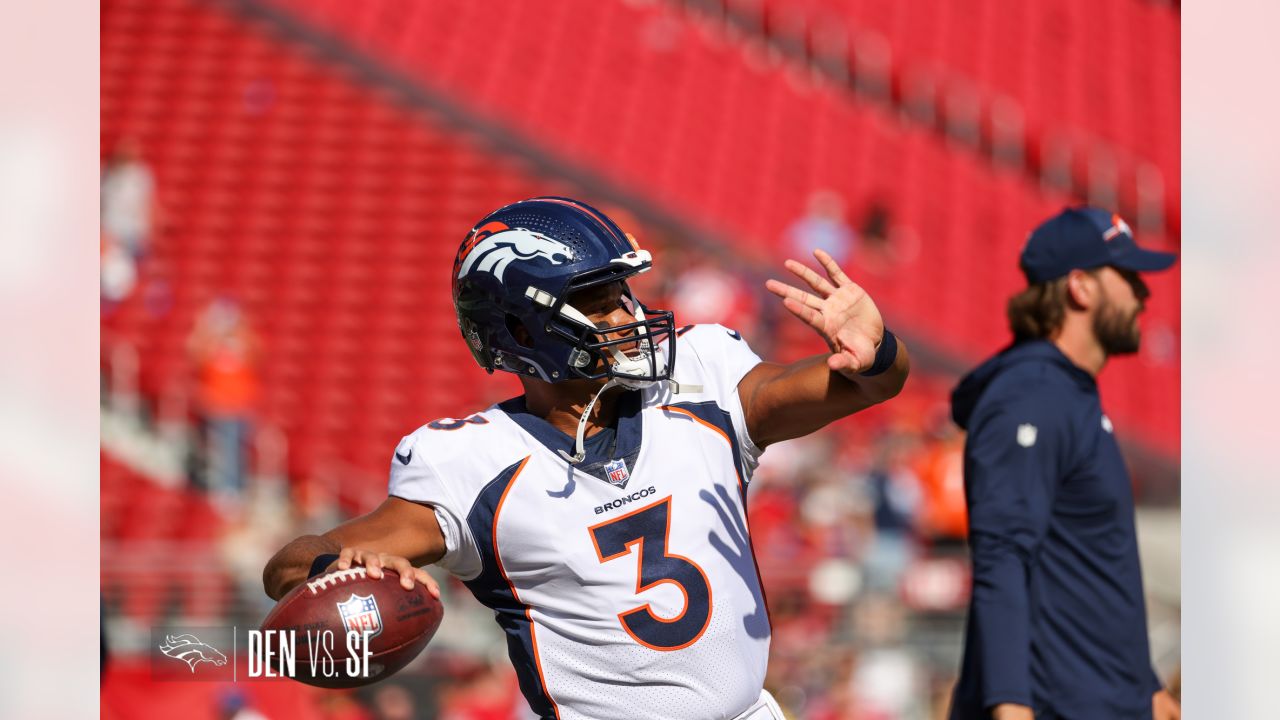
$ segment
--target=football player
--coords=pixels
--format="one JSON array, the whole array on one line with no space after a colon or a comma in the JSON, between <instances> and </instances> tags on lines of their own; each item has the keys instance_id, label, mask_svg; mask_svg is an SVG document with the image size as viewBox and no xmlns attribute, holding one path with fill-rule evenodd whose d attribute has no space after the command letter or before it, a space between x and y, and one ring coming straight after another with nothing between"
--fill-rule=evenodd
<instances>
[{"instance_id":1,"label":"football player","mask_svg":"<svg viewBox=\"0 0 1280 720\"><path fill-rule=\"evenodd\" d=\"M518 374L525 394L463 418L432 421L402 439L391 458L389 497L381 506L320 536L299 537L277 553L263 572L267 594L277 599L312 575L362 564L374 578L392 569L406 588L420 581L438 596L438 587L420 567L434 562L455 575L497 616L524 695L539 718L611 720L642 718L782 718L781 711L763 687L771 630L746 523L746 493L761 453L772 443L799 437L898 394L910 366L906 347L887 331L874 301L825 252L814 253L826 276L794 260L785 265L808 289L771 280L766 284L790 312L821 334L831 351L787 365L763 362L736 331L717 325L676 327L672 312L647 308L631 291L627 280L651 269L651 255L602 213L580 201L543 196L503 207L479 221L459 248L452 271L453 299L463 339L482 368Z\"/></svg>"}]
</instances>

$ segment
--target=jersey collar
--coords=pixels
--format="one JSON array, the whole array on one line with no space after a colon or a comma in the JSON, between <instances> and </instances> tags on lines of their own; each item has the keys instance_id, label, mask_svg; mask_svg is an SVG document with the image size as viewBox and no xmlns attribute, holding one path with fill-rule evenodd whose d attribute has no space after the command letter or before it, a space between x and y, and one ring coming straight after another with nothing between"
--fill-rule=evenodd
<instances>
[{"instance_id":1,"label":"jersey collar","mask_svg":"<svg viewBox=\"0 0 1280 720\"><path fill-rule=\"evenodd\" d=\"M618 398L617 431L617 443L591 442L596 436L589 437L585 445L587 456L579 465L580 469L589 466L602 465L613 459L636 456L642 442L642 426L641 415L643 392L636 390L623 392ZM522 429L537 440L562 462L558 451L563 450L572 453L574 449L574 438L556 428L545 419L529 412L523 395L498 404L499 408ZM610 444L615 445L611 457L604 456Z\"/></svg>"}]
</instances>

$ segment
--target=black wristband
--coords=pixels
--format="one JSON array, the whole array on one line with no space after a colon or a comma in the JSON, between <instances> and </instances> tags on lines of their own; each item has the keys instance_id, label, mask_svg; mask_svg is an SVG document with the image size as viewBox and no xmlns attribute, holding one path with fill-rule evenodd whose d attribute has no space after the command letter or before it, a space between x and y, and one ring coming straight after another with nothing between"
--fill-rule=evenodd
<instances>
[{"instance_id":1,"label":"black wristband","mask_svg":"<svg viewBox=\"0 0 1280 720\"><path fill-rule=\"evenodd\" d=\"M323 573L327 567L340 557L338 554L326 553L317 556L313 561L308 575L308 579L313 578Z\"/></svg>"},{"instance_id":2,"label":"black wristband","mask_svg":"<svg viewBox=\"0 0 1280 720\"><path fill-rule=\"evenodd\" d=\"M883 373L893 366L897 356L898 344L896 338L892 332L885 328L883 338L877 350L873 365L859 375L866 377L872 377Z\"/></svg>"}]
</instances>

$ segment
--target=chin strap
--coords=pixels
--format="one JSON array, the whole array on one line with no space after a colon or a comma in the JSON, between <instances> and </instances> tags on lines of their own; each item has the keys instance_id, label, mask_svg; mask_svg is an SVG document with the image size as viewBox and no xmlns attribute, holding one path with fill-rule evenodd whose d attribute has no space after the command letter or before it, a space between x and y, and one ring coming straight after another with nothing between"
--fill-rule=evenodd
<instances>
[{"instance_id":1,"label":"chin strap","mask_svg":"<svg viewBox=\"0 0 1280 720\"><path fill-rule=\"evenodd\" d=\"M703 389L703 385L686 384L682 384L672 380L669 381L673 394L690 393L702 393Z\"/></svg>"},{"instance_id":2,"label":"chin strap","mask_svg":"<svg viewBox=\"0 0 1280 720\"><path fill-rule=\"evenodd\" d=\"M571 464L576 464L585 459L584 435L589 416L595 404L604 392L620 384L614 377L604 384L593 397L586 407L578 423L575 442L575 454L571 455L563 450L558 450L559 455Z\"/></svg>"},{"instance_id":3,"label":"chin strap","mask_svg":"<svg viewBox=\"0 0 1280 720\"><path fill-rule=\"evenodd\" d=\"M584 410L578 424L575 440L575 453L571 454L561 449L557 453L570 464L576 464L582 462L586 456L584 443L586 426L592 409L603 393L615 386L627 386L617 378L612 378L601 387L593 397ZM681 384L673 380L668 382L673 394L688 393L702 393L702 385Z\"/></svg>"}]
</instances>

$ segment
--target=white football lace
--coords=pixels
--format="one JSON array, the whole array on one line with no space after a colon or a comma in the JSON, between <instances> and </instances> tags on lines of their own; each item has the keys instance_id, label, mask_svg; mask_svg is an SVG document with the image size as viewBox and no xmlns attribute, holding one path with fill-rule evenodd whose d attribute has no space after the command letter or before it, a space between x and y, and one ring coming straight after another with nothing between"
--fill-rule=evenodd
<instances>
[{"instance_id":1,"label":"white football lace","mask_svg":"<svg viewBox=\"0 0 1280 720\"><path fill-rule=\"evenodd\" d=\"M326 588L331 584L336 585L341 582L359 577L362 578L367 575L366 567L358 566L343 570L337 571L329 573L307 583L307 586L313 595Z\"/></svg>"}]
</instances>

